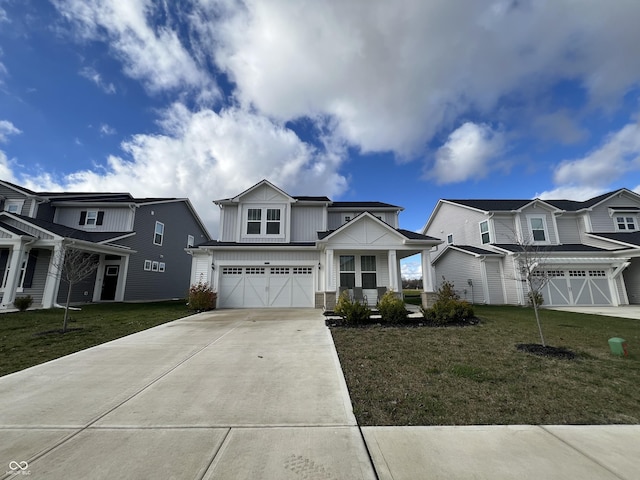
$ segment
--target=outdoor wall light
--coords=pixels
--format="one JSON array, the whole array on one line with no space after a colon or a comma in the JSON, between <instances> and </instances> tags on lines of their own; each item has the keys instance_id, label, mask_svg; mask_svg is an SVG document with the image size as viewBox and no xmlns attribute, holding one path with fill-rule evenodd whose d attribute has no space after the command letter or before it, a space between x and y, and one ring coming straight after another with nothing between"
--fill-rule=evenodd
<instances>
[{"instance_id":1,"label":"outdoor wall light","mask_svg":"<svg viewBox=\"0 0 640 480\"><path fill-rule=\"evenodd\" d=\"M318 270L322 269L321 268L321 264L322 263L318 262Z\"/></svg>"}]
</instances>

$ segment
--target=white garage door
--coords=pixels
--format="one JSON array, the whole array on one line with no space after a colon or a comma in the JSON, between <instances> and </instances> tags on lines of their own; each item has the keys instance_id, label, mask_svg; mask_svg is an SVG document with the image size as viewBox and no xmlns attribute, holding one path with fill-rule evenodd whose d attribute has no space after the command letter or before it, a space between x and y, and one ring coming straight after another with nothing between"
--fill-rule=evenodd
<instances>
[{"instance_id":1,"label":"white garage door","mask_svg":"<svg viewBox=\"0 0 640 480\"><path fill-rule=\"evenodd\" d=\"M299 307L314 307L313 267L301 267L277 266L267 267L263 266L237 267L222 267L218 300L218 306L225 308Z\"/></svg>"},{"instance_id":2,"label":"white garage door","mask_svg":"<svg viewBox=\"0 0 640 480\"><path fill-rule=\"evenodd\" d=\"M545 305L561 306L562 305L612 305L612 298L606 270L598 269L573 269L571 270L557 270L548 272L551 278L542 291Z\"/></svg>"}]
</instances>

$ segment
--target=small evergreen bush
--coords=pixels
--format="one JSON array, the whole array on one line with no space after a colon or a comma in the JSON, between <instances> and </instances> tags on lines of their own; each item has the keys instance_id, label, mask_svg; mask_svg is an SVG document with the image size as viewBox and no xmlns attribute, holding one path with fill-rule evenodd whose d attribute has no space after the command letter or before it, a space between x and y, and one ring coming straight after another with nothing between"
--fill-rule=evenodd
<instances>
[{"instance_id":1,"label":"small evergreen bush","mask_svg":"<svg viewBox=\"0 0 640 480\"><path fill-rule=\"evenodd\" d=\"M544 303L544 298L541 292L537 291L536 292L530 291L528 293L528 305L529 307L533 307L533 300L535 295L536 306L540 306Z\"/></svg>"},{"instance_id":2,"label":"small evergreen bush","mask_svg":"<svg viewBox=\"0 0 640 480\"><path fill-rule=\"evenodd\" d=\"M445 280L436 293L436 300L431 308L426 308L421 307L420 309L425 319L437 325L444 325L461 322L474 318L474 312L472 306L466 301L460 299L459 295L455 292L453 283Z\"/></svg>"},{"instance_id":3,"label":"small evergreen bush","mask_svg":"<svg viewBox=\"0 0 640 480\"><path fill-rule=\"evenodd\" d=\"M33 298L29 295L28 295L24 297L16 297L13 303L16 308L21 312L25 311L29 308L30 308L33 302Z\"/></svg>"},{"instance_id":4,"label":"small evergreen bush","mask_svg":"<svg viewBox=\"0 0 640 480\"><path fill-rule=\"evenodd\" d=\"M377 307L380 313L383 322L394 323L402 323L406 321L409 312L407 311L403 300L396 295L394 291L388 290L378 302Z\"/></svg>"},{"instance_id":5,"label":"small evergreen bush","mask_svg":"<svg viewBox=\"0 0 640 480\"><path fill-rule=\"evenodd\" d=\"M187 306L188 305L189 309L199 311L204 311L217 308L216 307L217 294L212 289L208 283L199 282L199 283L191 286L189 290Z\"/></svg>"},{"instance_id":6,"label":"small evergreen bush","mask_svg":"<svg viewBox=\"0 0 640 480\"><path fill-rule=\"evenodd\" d=\"M372 312L366 304L351 300L347 291L340 293L335 309L336 313L343 317L345 323L352 325L363 324L367 323Z\"/></svg>"}]
</instances>

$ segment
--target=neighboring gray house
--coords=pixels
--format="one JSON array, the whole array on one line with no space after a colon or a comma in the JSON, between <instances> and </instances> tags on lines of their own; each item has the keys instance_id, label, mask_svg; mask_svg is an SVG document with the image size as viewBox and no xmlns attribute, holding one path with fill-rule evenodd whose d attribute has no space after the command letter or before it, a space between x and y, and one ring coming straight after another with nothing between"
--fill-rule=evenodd
<instances>
[{"instance_id":1,"label":"neighboring gray house","mask_svg":"<svg viewBox=\"0 0 640 480\"><path fill-rule=\"evenodd\" d=\"M520 280L516 267L524 245L540 249L538 270L550 279L543 291L545 305L609 305L640 304L640 195L626 189L620 189L582 202L566 200L460 200L440 199L423 229L422 234L436 236L446 239L446 244L432 255L430 276L426 277L429 289L434 289L443 278L452 282L462 297L475 303L498 304L526 304L526 285Z\"/></svg>"},{"instance_id":2,"label":"neighboring gray house","mask_svg":"<svg viewBox=\"0 0 640 480\"><path fill-rule=\"evenodd\" d=\"M72 302L129 301L144 301L186 297L189 286L191 261L184 248L210 240L210 236L188 199L168 198L133 198L129 193L79 193L35 192L8 182L0 181L0 294L2 298L0 308L11 308L15 297L30 295L34 300L33 307L47 308L66 301L66 285L61 282L57 266L64 244L99 256L99 267L96 273L72 290Z\"/></svg>"},{"instance_id":3,"label":"neighboring gray house","mask_svg":"<svg viewBox=\"0 0 640 480\"><path fill-rule=\"evenodd\" d=\"M379 202L333 202L326 197L291 196L269 182L264 180L234 197L216 201L220 209L220 239L206 242L187 250L193 255L191 283L209 283L217 291L219 307L297 307L334 308L338 291L346 288L355 298L361 294L371 306L375 304L382 290L401 292L400 260L413 254L422 254L423 266L428 266L428 251L442 241L399 228L398 219L401 207Z\"/></svg>"}]
</instances>

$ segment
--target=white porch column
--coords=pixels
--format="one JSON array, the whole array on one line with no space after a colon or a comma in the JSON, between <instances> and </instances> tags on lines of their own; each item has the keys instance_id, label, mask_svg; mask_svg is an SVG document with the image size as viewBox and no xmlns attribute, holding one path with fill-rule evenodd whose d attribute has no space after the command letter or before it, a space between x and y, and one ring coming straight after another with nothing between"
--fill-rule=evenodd
<instances>
[{"instance_id":1,"label":"white porch column","mask_svg":"<svg viewBox=\"0 0 640 480\"><path fill-rule=\"evenodd\" d=\"M337 291L336 280L334 273L334 249L326 249L325 274L325 279L326 291Z\"/></svg>"},{"instance_id":2,"label":"white porch column","mask_svg":"<svg viewBox=\"0 0 640 480\"><path fill-rule=\"evenodd\" d=\"M49 264L43 293L42 304L43 308L51 308L55 303L59 289L61 270L60 266L62 265L63 257L64 254L62 244L57 244L54 248L52 252Z\"/></svg>"},{"instance_id":3,"label":"white porch column","mask_svg":"<svg viewBox=\"0 0 640 480\"><path fill-rule=\"evenodd\" d=\"M7 278L7 282L4 291L1 308L8 309L6 308L11 308L16 296L16 290L18 287L21 265L25 252L22 244L18 243L11 248L10 258L8 262L9 273Z\"/></svg>"},{"instance_id":4,"label":"white porch column","mask_svg":"<svg viewBox=\"0 0 640 480\"><path fill-rule=\"evenodd\" d=\"M423 286L423 292L435 292L434 273L430 261L430 250L423 250L421 253L421 263Z\"/></svg>"},{"instance_id":5,"label":"white porch column","mask_svg":"<svg viewBox=\"0 0 640 480\"><path fill-rule=\"evenodd\" d=\"M399 267L396 250L389 250L388 255L389 281L390 285L389 286L390 289L396 292L401 292L401 288L399 288L399 283L398 279L399 271Z\"/></svg>"}]
</instances>

